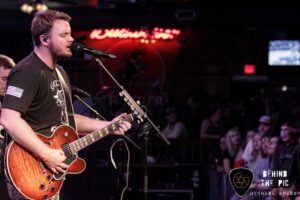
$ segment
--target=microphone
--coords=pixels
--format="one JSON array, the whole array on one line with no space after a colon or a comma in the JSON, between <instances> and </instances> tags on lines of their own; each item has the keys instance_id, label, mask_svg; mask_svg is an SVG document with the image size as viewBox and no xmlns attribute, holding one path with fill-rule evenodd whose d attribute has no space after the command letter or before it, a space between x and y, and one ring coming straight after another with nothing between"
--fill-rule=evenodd
<instances>
[{"instance_id":1,"label":"microphone","mask_svg":"<svg viewBox=\"0 0 300 200\"><path fill-rule=\"evenodd\" d=\"M81 44L77 43L72 43L70 47L71 50L75 52L79 52L81 51L86 53L91 54L95 56L105 57L110 58L116 58L116 56L112 54L105 52L94 49L89 48Z\"/></svg>"},{"instance_id":2,"label":"microphone","mask_svg":"<svg viewBox=\"0 0 300 200\"><path fill-rule=\"evenodd\" d=\"M91 95L87 92L74 86L71 86L71 89L75 92L79 94L81 94L87 97L91 98Z\"/></svg>"}]
</instances>

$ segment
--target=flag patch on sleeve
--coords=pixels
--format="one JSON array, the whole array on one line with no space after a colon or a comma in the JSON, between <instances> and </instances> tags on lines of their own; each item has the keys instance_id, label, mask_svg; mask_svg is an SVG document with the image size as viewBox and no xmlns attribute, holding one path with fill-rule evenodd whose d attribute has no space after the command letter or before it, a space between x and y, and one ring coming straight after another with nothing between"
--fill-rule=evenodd
<instances>
[{"instance_id":1,"label":"flag patch on sleeve","mask_svg":"<svg viewBox=\"0 0 300 200\"><path fill-rule=\"evenodd\" d=\"M20 88L13 86L8 86L6 93L8 95L14 96L18 98L21 98L24 90Z\"/></svg>"}]
</instances>

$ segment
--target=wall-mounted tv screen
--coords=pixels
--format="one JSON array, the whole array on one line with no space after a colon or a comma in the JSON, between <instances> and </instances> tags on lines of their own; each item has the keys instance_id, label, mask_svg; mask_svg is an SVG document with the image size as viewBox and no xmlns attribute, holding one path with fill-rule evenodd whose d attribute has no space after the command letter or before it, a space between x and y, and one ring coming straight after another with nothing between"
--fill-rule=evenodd
<instances>
[{"instance_id":1,"label":"wall-mounted tv screen","mask_svg":"<svg viewBox=\"0 0 300 200\"><path fill-rule=\"evenodd\" d=\"M271 66L300 66L300 40L272 40L269 42L268 61L268 65Z\"/></svg>"}]
</instances>

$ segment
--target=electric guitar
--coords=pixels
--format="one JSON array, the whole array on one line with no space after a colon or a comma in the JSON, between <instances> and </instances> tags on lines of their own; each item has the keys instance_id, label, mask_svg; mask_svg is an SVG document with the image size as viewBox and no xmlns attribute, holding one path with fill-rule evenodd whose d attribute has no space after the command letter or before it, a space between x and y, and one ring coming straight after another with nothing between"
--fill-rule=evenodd
<instances>
[{"instance_id":1,"label":"electric guitar","mask_svg":"<svg viewBox=\"0 0 300 200\"><path fill-rule=\"evenodd\" d=\"M56 128L51 135L48 137L38 134L38 137L51 148L56 149L62 149L64 152L67 158L64 163L69 165L65 173L55 174L40 160L34 156L28 151L14 141L10 142L5 153L5 165L7 169L7 173L12 183L19 192L25 197L29 199L40 200L45 200L51 198L58 193L63 183L66 174L78 174L85 170L86 164L84 160L78 157L77 153L81 150L108 135L118 128L118 127L124 120L130 122L134 121L132 115L126 115L125 117L97 131L91 133L83 137L79 138L75 130L70 126L66 125L62 125Z\"/></svg>"}]
</instances>

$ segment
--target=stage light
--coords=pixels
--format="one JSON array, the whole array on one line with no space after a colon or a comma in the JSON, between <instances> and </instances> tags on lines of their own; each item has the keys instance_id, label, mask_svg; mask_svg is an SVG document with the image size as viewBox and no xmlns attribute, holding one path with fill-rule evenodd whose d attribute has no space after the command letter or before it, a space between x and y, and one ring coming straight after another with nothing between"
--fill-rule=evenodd
<instances>
[{"instance_id":1,"label":"stage light","mask_svg":"<svg viewBox=\"0 0 300 200\"><path fill-rule=\"evenodd\" d=\"M285 85L284 84L281 88L282 92L286 92L288 89L289 88Z\"/></svg>"},{"instance_id":2,"label":"stage light","mask_svg":"<svg viewBox=\"0 0 300 200\"><path fill-rule=\"evenodd\" d=\"M22 4L20 8L22 12L29 14L32 13L32 12L34 9L32 5L28 3L23 3L25 4Z\"/></svg>"},{"instance_id":3,"label":"stage light","mask_svg":"<svg viewBox=\"0 0 300 200\"><path fill-rule=\"evenodd\" d=\"M42 3L37 3L35 7L37 11L43 10L47 10L48 8L46 4Z\"/></svg>"},{"instance_id":4,"label":"stage light","mask_svg":"<svg viewBox=\"0 0 300 200\"><path fill-rule=\"evenodd\" d=\"M46 10L48 9L48 6L40 0L35 0L33 1L24 3L20 6L20 10L25 13L30 14L35 11Z\"/></svg>"}]
</instances>

